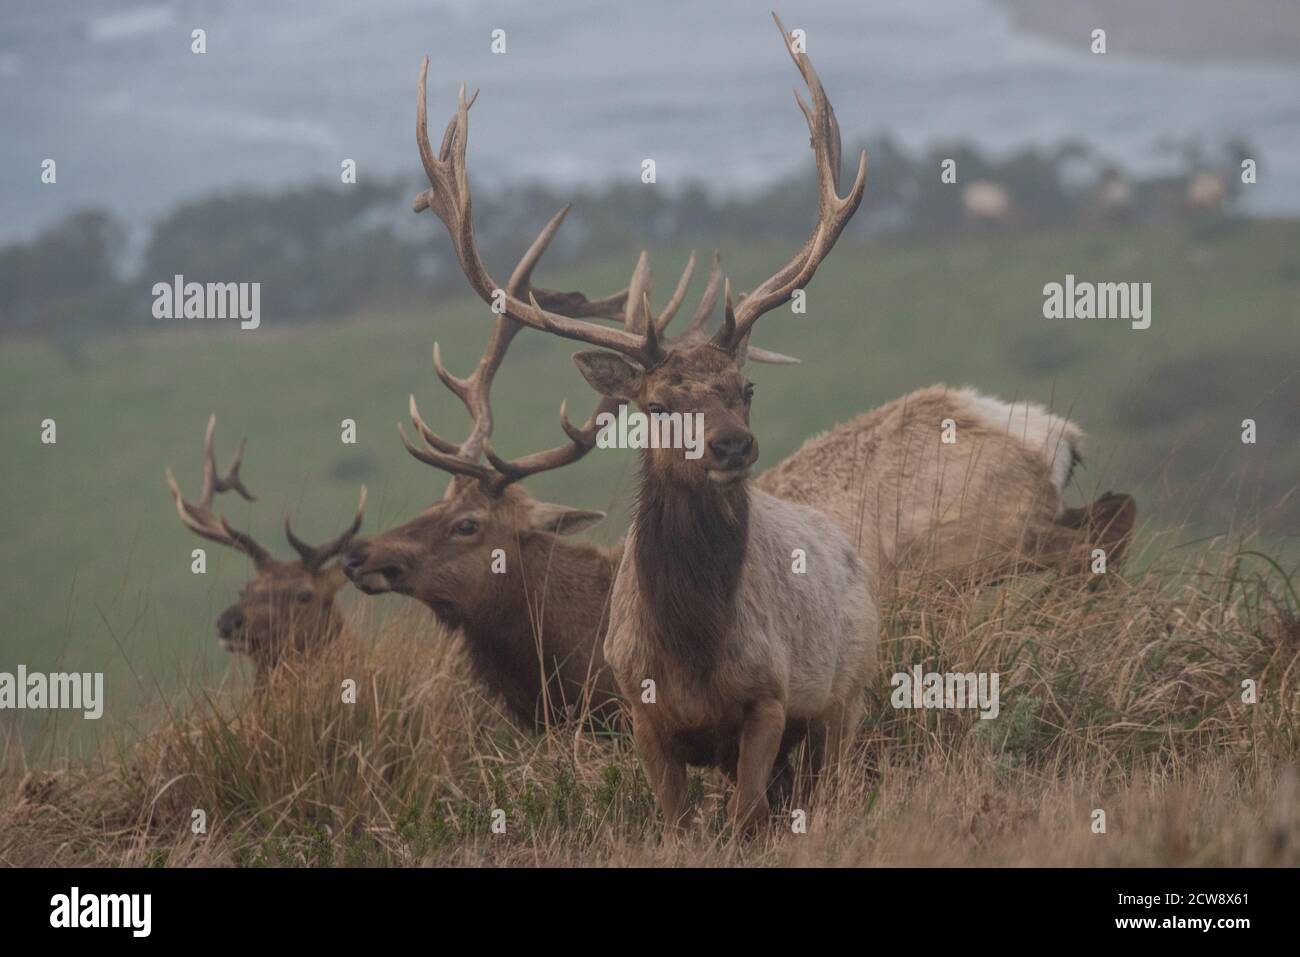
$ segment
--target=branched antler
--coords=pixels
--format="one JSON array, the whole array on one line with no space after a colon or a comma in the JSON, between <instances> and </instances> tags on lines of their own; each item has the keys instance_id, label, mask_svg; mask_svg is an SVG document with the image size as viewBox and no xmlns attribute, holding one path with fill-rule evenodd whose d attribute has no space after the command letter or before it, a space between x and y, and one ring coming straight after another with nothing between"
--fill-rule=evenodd
<instances>
[{"instance_id":1,"label":"branched antler","mask_svg":"<svg viewBox=\"0 0 1300 957\"><path fill-rule=\"evenodd\" d=\"M348 528L334 538L318 546L312 546L302 541L293 533L288 514L284 518L284 529L286 537L291 545L299 554L305 567L312 572L319 571L328 561L342 552L361 528L367 496L367 487L362 484L358 504L353 521Z\"/></svg>"},{"instance_id":2,"label":"branched antler","mask_svg":"<svg viewBox=\"0 0 1300 957\"><path fill-rule=\"evenodd\" d=\"M494 422L490 399L492 382L515 335L523 325L507 311L497 314L484 352L474 372L464 379L453 375L443 366L439 346L434 344L434 366L439 379L462 400L473 422L469 435L458 445L435 434L422 419L413 394L408 402L411 421L425 445L414 446L399 424L399 433L408 452L421 461L448 472L477 479L490 494L499 494L507 485L539 472L561 467L582 458L595 444L598 415L613 410L614 402L603 400L581 428L574 428L563 404L560 411L561 425L570 442L511 461L497 457L489 444ZM580 293L554 293L531 288L533 270L570 209L567 205L551 218L519 261L503 294L517 298L521 290L529 290L530 296L547 295L554 308L610 317L615 302L622 308L630 294L629 289L606 299L591 301ZM468 192L450 208L469 210ZM443 218L455 237L452 221ZM435 195L446 195L446 190L434 190ZM494 287L486 301L493 301ZM443 184L431 174L431 182ZM471 225L469 243L473 245ZM466 256L477 257L476 251Z\"/></svg>"},{"instance_id":3,"label":"branched antler","mask_svg":"<svg viewBox=\"0 0 1300 957\"><path fill-rule=\"evenodd\" d=\"M234 490L249 502L255 499L243 484L239 476L245 444L241 439L230 466L224 475L219 474L215 462L214 447L215 415L210 415L205 436L202 489L198 501L186 501L169 466L165 473L181 521L189 529L204 538L242 551L252 559L256 567L260 568L272 561L270 554L248 534L232 529L224 515L213 514L212 506L214 494Z\"/></svg>"},{"instance_id":4,"label":"branched antler","mask_svg":"<svg viewBox=\"0 0 1300 957\"><path fill-rule=\"evenodd\" d=\"M790 35L774 12L773 17L788 50L808 88L813 103L809 108L796 89L795 98L807 122L819 181L819 212L817 226L802 248L783 268L741 299L715 340L721 347L735 350L744 344L757 318L791 299L794 292L807 284L859 206L864 193L867 168L866 150L861 152L854 185L843 199L838 194L841 146L839 126L831 105L807 54L795 49Z\"/></svg>"},{"instance_id":5,"label":"branched antler","mask_svg":"<svg viewBox=\"0 0 1300 957\"><path fill-rule=\"evenodd\" d=\"M646 252L641 253L627 290L595 302L579 293L555 293L515 281L520 269L530 270L569 209L566 205L543 230L507 287L501 288L491 276L478 251L472 213L472 199L465 159L468 134L468 112L478 97L478 91L467 97L463 83L459 91L457 111L446 127L439 150L435 154L427 134L427 79L429 59L423 58L417 95L416 141L430 186L417 195L413 207L417 213L430 208L447 227L458 262L472 289L499 314L493 340L505 320L513 324L499 350L489 349L484 361L501 354L521 325L622 352L650 369L667 355L660 336L682 305L695 266L694 253L690 257L670 301L657 317L649 310L650 272ZM448 375L435 355L439 377L467 404L478 428L460 445L425 437L432 451L474 462L492 425L472 376L464 381ZM712 278L687 335L696 338L716 302L716 276ZM794 362L790 357L755 349L750 355L758 361ZM602 326L584 320L590 317L621 319L623 328ZM481 383L490 384L490 373L484 373ZM449 460L442 458L438 467L448 467Z\"/></svg>"}]
</instances>

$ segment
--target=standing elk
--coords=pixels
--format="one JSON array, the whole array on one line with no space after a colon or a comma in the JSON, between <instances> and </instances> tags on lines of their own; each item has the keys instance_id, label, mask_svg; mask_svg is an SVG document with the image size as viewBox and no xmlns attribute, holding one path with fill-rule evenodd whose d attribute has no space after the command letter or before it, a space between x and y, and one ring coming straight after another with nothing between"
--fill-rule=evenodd
<instances>
[{"instance_id":1,"label":"standing elk","mask_svg":"<svg viewBox=\"0 0 1300 957\"><path fill-rule=\"evenodd\" d=\"M750 489L746 481L759 450L748 423L753 388L741 372L754 322L807 284L862 199L866 172L865 152L847 199L837 195L839 136L834 114L806 55L795 52L778 20L786 44L812 95L811 109L796 97L808 123L817 163L821 202L817 229L794 259L734 307L727 282L724 324L712 338L667 342L649 305L644 253L629 287L624 330L545 309L534 294L525 302L493 282L475 247L464 159L469 105L463 87L437 161L419 136L432 186L417 199L416 208L432 208L448 227L461 265L476 292L516 322L611 350L574 356L585 377L607 401L636 403L646 414L703 413L705 450L698 460L686 459L682 449L643 449L639 495L614 584L604 652L631 712L634 738L669 828L680 827L686 813L687 763L721 767L737 782L729 812L738 829L747 831L768 815L768 786L791 748L807 735L814 769L835 761L856 724L878 643L878 618L863 564L849 539L821 512ZM801 553L808 572L800 575L790 559Z\"/></svg>"},{"instance_id":2,"label":"standing elk","mask_svg":"<svg viewBox=\"0 0 1300 957\"><path fill-rule=\"evenodd\" d=\"M218 474L214 452L216 416L210 416L205 434L202 487L198 501L185 500L169 466L165 474L182 524L197 535L242 552L252 560L257 574L242 587L239 600L220 613L216 625L218 637L226 651L247 655L254 663L257 687L264 686L275 666L292 655L317 652L346 633L342 614L334 607L334 597L345 581L338 564L329 563L344 551L362 523L367 494L363 485L353 523L336 538L314 547L295 537L286 514L283 527L288 541L301 557L296 561L278 562L247 533L233 529L224 515L212 512L214 494L234 490L248 502L255 499L239 477L245 444L242 439L225 475Z\"/></svg>"}]
</instances>

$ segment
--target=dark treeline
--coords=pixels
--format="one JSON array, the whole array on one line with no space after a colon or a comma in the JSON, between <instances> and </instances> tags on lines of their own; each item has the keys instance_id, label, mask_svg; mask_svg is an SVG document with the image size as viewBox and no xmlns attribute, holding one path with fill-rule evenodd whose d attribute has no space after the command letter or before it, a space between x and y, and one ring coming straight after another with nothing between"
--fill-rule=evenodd
<instances>
[{"instance_id":1,"label":"dark treeline","mask_svg":"<svg viewBox=\"0 0 1300 957\"><path fill-rule=\"evenodd\" d=\"M183 204L153 226L135 263L124 262L125 228L109 212L81 211L30 240L0 248L0 332L33 331L70 346L87 330L150 320L153 284L182 273L189 282L261 282L262 312L281 320L343 315L365 304L419 302L433 289L460 285L449 245L431 215L415 216L409 203L421 185L409 179L346 186L324 183L274 193L238 192ZM967 146L937 147L912 156L887 138L868 144L870 167L864 205L849 230L859 235L893 230L927 239L971 230L1018 231L1115 222L1162 222L1221 215L1232 207L1239 188L1241 159L1250 152L1240 143L1225 144L1211 161L1195 146L1183 147L1177 174L1134 180L1078 143L992 159ZM576 207L547 256L552 265L681 238L699 246L717 238L740 236L753 240L802 240L817 204L815 184L805 170L749 197L718 199L697 185L676 189L639 184L615 185L563 195L539 184L487 190L480 182L474 200L479 243L485 257L502 276L549 216L568 200ZM944 160L955 160L956 184L941 181ZM851 175L855 150L845 152L845 177Z\"/></svg>"}]
</instances>

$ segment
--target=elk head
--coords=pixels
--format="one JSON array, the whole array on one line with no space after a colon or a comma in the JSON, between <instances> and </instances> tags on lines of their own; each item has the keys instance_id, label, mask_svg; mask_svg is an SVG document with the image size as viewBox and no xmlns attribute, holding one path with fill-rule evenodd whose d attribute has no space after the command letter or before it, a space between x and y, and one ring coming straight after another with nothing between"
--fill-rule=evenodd
<instances>
[{"instance_id":1,"label":"elk head","mask_svg":"<svg viewBox=\"0 0 1300 957\"><path fill-rule=\"evenodd\" d=\"M287 514L284 520L285 535L300 557L298 561L278 562L248 534L234 529L224 515L212 512L213 494L233 490L250 502L255 499L238 477L245 445L242 439L226 474L218 474L213 447L216 415L209 418L204 443L203 482L198 501L186 501L169 467L165 474L182 524L201 537L240 550L252 560L256 573L241 589L239 600L223 611L216 621L218 640L227 651L249 655L257 667L259 680L287 654L316 648L336 639L343 630L343 620L332 601L345 581L338 564L330 561L341 554L362 524L366 495L363 485L353 524L335 538L317 547L301 541L292 531Z\"/></svg>"},{"instance_id":2,"label":"elk head","mask_svg":"<svg viewBox=\"0 0 1300 957\"><path fill-rule=\"evenodd\" d=\"M786 265L733 305L729 279L724 286L724 322L710 339L690 334L674 344L662 341L655 323L647 320L648 304L628 330L609 329L548 313L534 300L527 305L525 321L560 335L613 351L575 353L574 360L589 383L605 397L636 404L646 415L700 414L704 429L702 454L696 459L687 458L679 448L648 449L649 471L679 483L729 485L745 480L760 452L749 423L754 386L742 372L746 360L756 356L747 343L757 318L790 300L795 291L806 286L858 207L865 187L866 153L862 152L853 186L846 197L839 197L840 139L837 119L807 54L796 50L787 31L773 14L788 50L810 91L811 107L795 91L795 98L807 121L819 183L819 216L813 231L797 254ZM711 311L713 304L707 292L701 307Z\"/></svg>"}]
</instances>

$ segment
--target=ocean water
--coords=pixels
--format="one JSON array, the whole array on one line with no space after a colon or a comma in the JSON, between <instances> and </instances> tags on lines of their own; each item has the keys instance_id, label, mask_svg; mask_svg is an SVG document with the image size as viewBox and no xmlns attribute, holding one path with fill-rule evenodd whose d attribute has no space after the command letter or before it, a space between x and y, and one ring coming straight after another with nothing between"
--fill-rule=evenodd
<instances>
[{"instance_id":1,"label":"ocean water","mask_svg":"<svg viewBox=\"0 0 1300 957\"><path fill-rule=\"evenodd\" d=\"M0 239L27 235L79 206L104 205L138 228L185 197L245 185L269 188L338 175L343 158L356 160L359 175L420 174L412 132L420 56L430 54L430 126L437 132L451 114L460 81L483 89L471 118L470 164L477 181L537 179L560 185L639 180L642 159L654 158L660 186L695 180L716 191L746 191L808 164L803 122L790 93L799 80L762 2L555 0L513 3L466 0L179 0L174 3L4 0L0 19ZM846 143L886 131L911 148L960 138L997 152L1079 137L1133 170L1148 171L1177 163L1169 144L1192 136L1214 146L1229 136L1244 136L1259 150L1260 180L1246 192L1247 209L1260 214L1300 212L1300 70L1295 64L1176 62L1088 52L1086 36L1071 48L1020 33L996 0L810 0L783 5L786 25L806 30L810 52L836 107ZM40 183L41 161L57 160L57 185ZM206 30L207 54L191 54L191 30ZM494 28L506 31L506 55L489 50Z\"/></svg>"}]
</instances>

